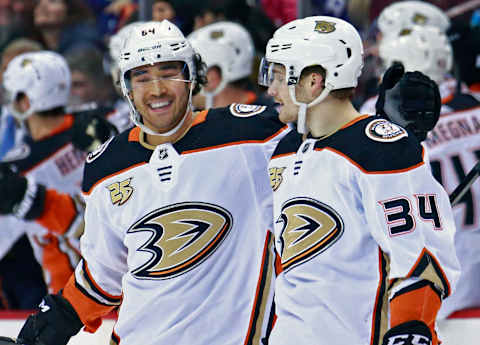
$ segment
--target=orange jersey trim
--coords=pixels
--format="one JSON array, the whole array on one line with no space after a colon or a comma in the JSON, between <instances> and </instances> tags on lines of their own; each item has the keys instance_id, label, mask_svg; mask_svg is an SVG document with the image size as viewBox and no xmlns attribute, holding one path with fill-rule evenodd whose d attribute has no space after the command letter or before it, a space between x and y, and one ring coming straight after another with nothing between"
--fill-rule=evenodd
<instances>
[{"instance_id":1,"label":"orange jersey trim","mask_svg":"<svg viewBox=\"0 0 480 345\"><path fill-rule=\"evenodd\" d=\"M339 130L341 130L351 126L356 123L366 118L371 117L371 115L362 115L350 121L341 127Z\"/></svg>"},{"instance_id":2,"label":"orange jersey trim","mask_svg":"<svg viewBox=\"0 0 480 345\"><path fill-rule=\"evenodd\" d=\"M253 104L257 99L257 95L252 91L247 91L247 98L245 102L245 104Z\"/></svg>"},{"instance_id":3,"label":"orange jersey trim","mask_svg":"<svg viewBox=\"0 0 480 345\"><path fill-rule=\"evenodd\" d=\"M435 330L435 322L438 311L441 306L441 299L437 292L433 290L431 286L427 285L415 290L404 293L393 298L390 303L390 319L391 327L394 327L405 322L415 320L423 321L430 329L432 334L432 345L438 345L438 339Z\"/></svg>"},{"instance_id":4,"label":"orange jersey trim","mask_svg":"<svg viewBox=\"0 0 480 345\"><path fill-rule=\"evenodd\" d=\"M74 269L71 265L67 254L62 251L59 246L59 241L56 236L49 234L48 235L43 237L43 238L48 240L48 244L42 245L43 251L42 263L43 269L49 273L50 282L49 283L49 293L58 293L66 284L73 273Z\"/></svg>"},{"instance_id":5,"label":"orange jersey trim","mask_svg":"<svg viewBox=\"0 0 480 345\"><path fill-rule=\"evenodd\" d=\"M377 289L372 319L371 334L370 345L378 345L381 341L380 337L383 337L382 330L382 310L384 307L384 303L387 303L385 296L386 296L387 284L386 282L387 278L387 273L386 268L387 264L384 257L381 249L379 247L378 252L378 259L379 281Z\"/></svg>"},{"instance_id":6,"label":"orange jersey trim","mask_svg":"<svg viewBox=\"0 0 480 345\"><path fill-rule=\"evenodd\" d=\"M271 160L272 158L272 160L275 159L288 156L293 155L297 152L290 152L289 153L277 154L279 155L272 156Z\"/></svg>"},{"instance_id":7,"label":"orange jersey trim","mask_svg":"<svg viewBox=\"0 0 480 345\"><path fill-rule=\"evenodd\" d=\"M257 284L254 301L250 318L249 325L246 337L243 345L251 345L254 336L255 328L258 322L258 309L259 309L263 299L266 298L262 295L267 291L264 291L265 287L268 283L265 279L267 279L268 273L270 262L269 264L271 253L269 252L271 248L273 235L269 230L265 240L261 263L261 267Z\"/></svg>"},{"instance_id":8,"label":"orange jersey trim","mask_svg":"<svg viewBox=\"0 0 480 345\"><path fill-rule=\"evenodd\" d=\"M77 214L75 204L72 199L68 194L61 194L49 188L46 193L43 214L38 218L35 221L50 231L62 235L69 229Z\"/></svg>"},{"instance_id":9,"label":"orange jersey trim","mask_svg":"<svg viewBox=\"0 0 480 345\"><path fill-rule=\"evenodd\" d=\"M199 111L195 117L191 126L195 126L201 123L206 121L207 113L208 115L208 110L204 110L200 112Z\"/></svg>"},{"instance_id":10,"label":"orange jersey trim","mask_svg":"<svg viewBox=\"0 0 480 345\"><path fill-rule=\"evenodd\" d=\"M128 137L128 141L131 142L139 142L140 140L140 134L141 130L140 127L134 127L134 128L130 130Z\"/></svg>"},{"instance_id":11,"label":"orange jersey trim","mask_svg":"<svg viewBox=\"0 0 480 345\"><path fill-rule=\"evenodd\" d=\"M261 140L248 140L233 142L228 143L224 144L197 149L184 151L183 150L182 155L185 154L195 153L209 150L216 149L224 147L233 146L244 144L255 143L263 143L267 142L278 135L289 127L285 126L278 131L269 137L265 139Z\"/></svg>"},{"instance_id":12,"label":"orange jersey trim","mask_svg":"<svg viewBox=\"0 0 480 345\"><path fill-rule=\"evenodd\" d=\"M63 121L60 125L55 128L48 134L44 136L37 140L43 140L47 138L52 137L65 131L69 129L73 126L74 120L74 119L73 115L69 114L63 116Z\"/></svg>"},{"instance_id":13,"label":"orange jersey trim","mask_svg":"<svg viewBox=\"0 0 480 345\"><path fill-rule=\"evenodd\" d=\"M83 266L85 274L87 275L90 282L101 294L102 295L110 299L120 301L122 297L120 294L120 296L116 296L108 293L101 288L96 282L90 272L87 264L86 261L83 261L84 265Z\"/></svg>"},{"instance_id":14,"label":"orange jersey trim","mask_svg":"<svg viewBox=\"0 0 480 345\"><path fill-rule=\"evenodd\" d=\"M77 313L80 319L85 326L85 331L93 333L102 325L102 317L113 311L117 306L105 306L96 302L77 288L75 282L75 275L73 274L68 281L62 293L65 298L69 301Z\"/></svg>"}]
</instances>

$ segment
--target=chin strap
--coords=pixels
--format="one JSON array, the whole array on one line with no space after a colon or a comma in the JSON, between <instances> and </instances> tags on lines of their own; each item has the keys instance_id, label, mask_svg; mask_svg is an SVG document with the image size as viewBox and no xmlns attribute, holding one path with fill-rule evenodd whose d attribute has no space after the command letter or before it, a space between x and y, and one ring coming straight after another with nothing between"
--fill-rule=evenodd
<instances>
[{"instance_id":1,"label":"chin strap","mask_svg":"<svg viewBox=\"0 0 480 345\"><path fill-rule=\"evenodd\" d=\"M291 98L294 103L299 106L298 116L297 121L297 129L298 133L302 134L306 134L308 132L307 123L307 109L318 104L326 98L334 87L330 84L327 84L318 97L313 100L313 101L309 103L304 103L296 101L295 90L296 85L289 85L289 93Z\"/></svg>"},{"instance_id":2,"label":"chin strap","mask_svg":"<svg viewBox=\"0 0 480 345\"><path fill-rule=\"evenodd\" d=\"M205 97L205 109L209 109L213 107L214 103L214 97L224 90L227 84L226 80L222 79L222 80L219 84L216 89L210 92L206 91L203 88L201 92Z\"/></svg>"}]
</instances>

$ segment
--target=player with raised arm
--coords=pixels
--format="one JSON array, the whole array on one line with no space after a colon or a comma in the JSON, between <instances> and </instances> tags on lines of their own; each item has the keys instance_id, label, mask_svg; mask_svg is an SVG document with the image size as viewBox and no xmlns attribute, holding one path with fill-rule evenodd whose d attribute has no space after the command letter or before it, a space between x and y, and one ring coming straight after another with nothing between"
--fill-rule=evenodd
<instances>
[{"instance_id":1,"label":"player with raised arm","mask_svg":"<svg viewBox=\"0 0 480 345\"><path fill-rule=\"evenodd\" d=\"M266 54L260 73L260 83L269 86L269 92L281 106L279 117L283 122L295 122L300 133L292 131L280 141L270 163L270 172L274 194L275 243L283 270L276 279L275 296L277 319L269 341L272 345L300 344L438 344L435 328L435 319L443 299L451 293L459 274L459 267L453 244L454 222L447 194L433 178L424 160L422 147L411 132L380 117L361 115L353 108L350 99L361 73L363 49L360 36L351 24L337 18L320 16L296 20L279 28L267 45Z\"/></svg>"},{"instance_id":2,"label":"player with raised arm","mask_svg":"<svg viewBox=\"0 0 480 345\"><path fill-rule=\"evenodd\" d=\"M119 307L118 319L112 333L112 344L260 344L272 324L273 271L272 208L273 199L268 176L268 162L277 143L290 129L278 120L278 114L268 107L238 104L194 114L191 109L191 99L204 82L204 67L187 40L176 26L165 20L161 22L147 22L133 28L123 48L120 63L122 89L131 109L132 120L137 126L110 140L87 157L82 188L86 199L85 232L81 240L82 261L61 294L46 296L40 312L29 317L19 335L19 340L30 345L63 345L83 327L93 333L99 326L104 315Z\"/></svg>"}]
</instances>

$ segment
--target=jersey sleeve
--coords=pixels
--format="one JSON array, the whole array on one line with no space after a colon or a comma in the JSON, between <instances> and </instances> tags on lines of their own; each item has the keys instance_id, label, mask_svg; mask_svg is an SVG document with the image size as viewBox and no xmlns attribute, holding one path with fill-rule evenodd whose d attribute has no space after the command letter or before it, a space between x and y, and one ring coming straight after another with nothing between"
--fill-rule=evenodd
<instances>
[{"instance_id":1,"label":"jersey sleeve","mask_svg":"<svg viewBox=\"0 0 480 345\"><path fill-rule=\"evenodd\" d=\"M459 266L454 247L454 238L455 228L452 211L447 193L433 177L427 164L423 163L418 166L379 174L364 174L359 182L362 192L363 203L365 207L365 218L372 235L380 245L381 249L389 256L390 264L390 279L402 279L415 278L422 279L432 282L444 298L449 295L458 278L459 272Z\"/></svg>"},{"instance_id":2,"label":"jersey sleeve","mask_svg":"<svg viewBox=\"0 0 480 345\"><path fill-rule=\"evenodd\" d=\"M93 332L101 325L101 317L107 314L120 305L122 297L122 291L121 284L123 275L127 272L127 250L123 243L122 239L108 221L109 216L102 208L102 199L94 192L86 198L85 230L80 243L83 259L77 267L74 274L69 281L63 292L64 297L68 299L85 325L85 331Z\"/></svg>"}]
</instances>

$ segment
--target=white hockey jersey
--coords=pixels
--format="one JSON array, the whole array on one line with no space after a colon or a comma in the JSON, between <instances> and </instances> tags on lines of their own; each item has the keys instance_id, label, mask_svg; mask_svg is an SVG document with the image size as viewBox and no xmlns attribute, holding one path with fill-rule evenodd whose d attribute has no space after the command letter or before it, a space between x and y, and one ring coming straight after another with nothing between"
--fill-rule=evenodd
<instances>
[{"instance_id":1,"label":"white hockey jersey","mask_svg":"<svg viewBox=\"0 0 480 345\"><path fill-rule=\"evenodd\" d=\"M126 345L165 345L178 344L199 345L260 344L272 323L271 305L273 300L274 256L272 233L272 195L268 175L268 163L277 143L288 131L288 127L279 122L277 113L264 106L234 104L228 108L213 109L199 114L189 132L176 143L151 147L143 141L143 133L137 127L116 137L88 156L83 185L86 201L86 225L81 247L84 262L76 268L75 279L64 289L64 296L71 302L90 332L98 326L98 317L115 307L121 306L111 342Z\"/></svg>"},{"instance_id":2,"label":"white hockey jersey","mask_svg":"<svg viewBox=\"0 0 480 345\"><path fill-rule=\"evenodd\" d=\"M41 218L36 221L25 221L12 216L0 216L0 227L2 231L2 239L0 247L0 257L4 256L19 237L24 234L28 236L36 258L43 269L46 282L51 293L58 292L66 283L80 259L78 238L83 230L83 211L77 206L73 196L80 196L85 154L75 149L71 143L71 128L74 118L70 115L66 115L63 123L50 136L38 141L34 141L27 135L4 157L4 161L23 175L33 178L35 182L42 184L48 189L46 198L45 211Z\"/></svg>"},{"instance_id":3,"label":"white hockey jersey","mask_svg":"<svg viewBox=\"0 0 480 345\"><path fill-rule=\"evenodd\" d=\"M388 327L388 292L409 281L427 280L433 283L443 297L448 296L458 277L459 269L453 245L454 227L452 212L447 195L439 183L434 180L422 157L422 146L402 128L376 117L361 116L326 138L301 140L297 133L291 132L281 141L272 158L269 168L274 196L275 246L281 257L282 271L276 279L275 294L277 320L269 340L270 345L325 345L338 344L379 345Z\"/></svg>"},{"instance_id":4,"label":"white hockey jersey","mask_svg":"<svg viewBox=\"0 0 480 345\"><path fill-rule=\"evenodd\" d=\"M442 113L436 126L429 134L425 142L434 176L444 187L450 193L455 189L473 167L480 159L480 149L478 143L480 139L480 102L470 95L466 94L458 94L442 107ZM439 313L439 318L445 318L453 312L462 309L480 306L480 291L478 283L478 277L480 273L480 204L477 199L480 194L480 182L475 182L453 210L456 226L455 243L459 260L462 268L462 272L456 289L450 297L445 300Z\"/></svg>"}]
</instances>

